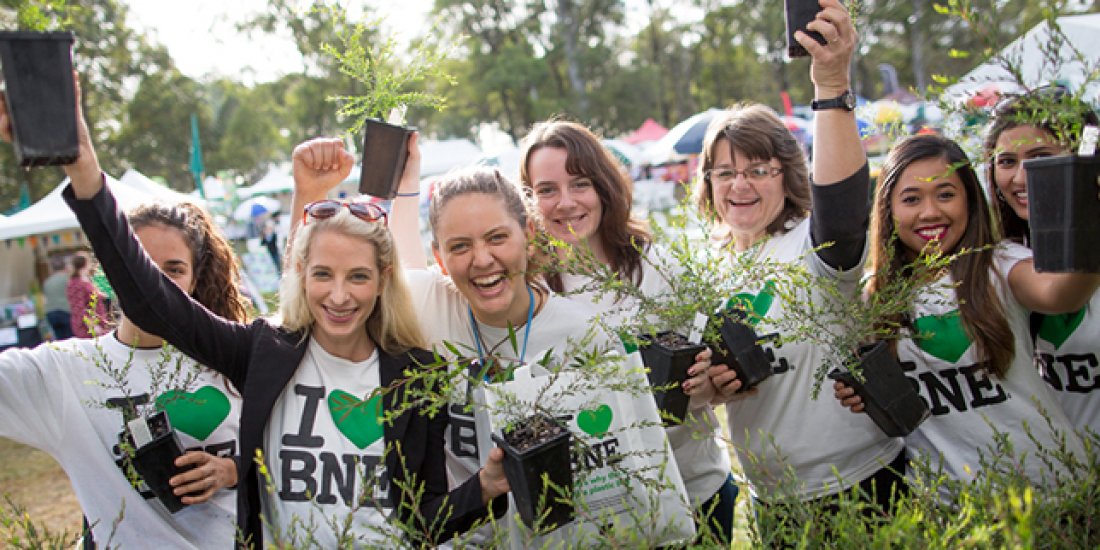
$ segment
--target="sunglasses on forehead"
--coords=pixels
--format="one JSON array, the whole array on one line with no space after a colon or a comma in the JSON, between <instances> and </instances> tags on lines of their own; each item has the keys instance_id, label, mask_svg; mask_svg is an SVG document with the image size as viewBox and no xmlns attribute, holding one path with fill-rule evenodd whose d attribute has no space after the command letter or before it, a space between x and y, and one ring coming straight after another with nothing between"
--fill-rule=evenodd
<instances>
[{"instance_id":1,"label":"sunglasses on forehead","mask_svg":"<svg viewBox=\"0 0 1100 550\"><path fill-rule=\"evenodd\" d=\"M383 224L387 223L387 214L382 208L373 203L357 201L341 201L330 199L324 199L307 204L304 208L302 222L305 226L310 218L321 220L330 218L336 215L342 207L347 207L352 215L366 222L374 222L382 220Z\"/></svg>"}]
</instances>

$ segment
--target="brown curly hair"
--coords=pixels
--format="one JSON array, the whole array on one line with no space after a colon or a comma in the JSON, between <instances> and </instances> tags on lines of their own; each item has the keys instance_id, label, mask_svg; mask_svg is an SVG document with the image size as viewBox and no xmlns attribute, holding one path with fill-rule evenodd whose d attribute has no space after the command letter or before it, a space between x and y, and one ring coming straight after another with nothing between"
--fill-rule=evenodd
<instances>
[{"instance_id":1,"label":"brown curly hair","mask_svg":"<svg viewBox=\"0 0 1100 550\"><path fill-rule=\"evenodd\" d=\"M243 323L248 321L247 301L240 289L239 262L231 246L203 208L193 203L184 202L175 205L159 203L141 205L130 211L128 217L131 225L135 231L145 227L158 225L175 229L182 235L193 256L195 286L191 296L212 312L224 318Z\"/></svg>"}]
</instances>

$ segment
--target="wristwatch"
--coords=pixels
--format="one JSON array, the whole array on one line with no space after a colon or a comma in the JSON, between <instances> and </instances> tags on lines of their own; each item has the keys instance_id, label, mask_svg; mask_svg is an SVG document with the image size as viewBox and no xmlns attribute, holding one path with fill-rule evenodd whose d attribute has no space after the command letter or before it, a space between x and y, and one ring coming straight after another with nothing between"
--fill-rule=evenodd
<instances>
[{"instance_id":1,"label":"wristwatch","mask_svg":"<svg viewBox=\"0 0 1100 550\"><path fill-rule=\"evenodd\" d=\"M811 103L811 109L815 111L834 109L841 109L850 112L855 110L856 106L856 95L850 90L846 90L839 96L834 98L821 100L813 100Z\"/></svg>"}]
</instances>

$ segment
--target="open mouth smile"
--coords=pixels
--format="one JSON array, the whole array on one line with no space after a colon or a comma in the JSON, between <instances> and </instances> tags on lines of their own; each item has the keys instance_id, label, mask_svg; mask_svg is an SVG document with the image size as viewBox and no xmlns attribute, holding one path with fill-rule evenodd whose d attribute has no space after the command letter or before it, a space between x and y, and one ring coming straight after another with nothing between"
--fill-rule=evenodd
<instances>
[{"instance_id":1,"label":"open mouth smile","mask_svg":"<svg viewBox=\"0 0 1100 550\"><path fill-rule=\"evenodd\" d=\"M942 240L946 235L948 226L944 225L938 225L936 226L927 227L916 230L916 233L919 237L927 241L938 240Z\"/></svg>"}]
</instances>

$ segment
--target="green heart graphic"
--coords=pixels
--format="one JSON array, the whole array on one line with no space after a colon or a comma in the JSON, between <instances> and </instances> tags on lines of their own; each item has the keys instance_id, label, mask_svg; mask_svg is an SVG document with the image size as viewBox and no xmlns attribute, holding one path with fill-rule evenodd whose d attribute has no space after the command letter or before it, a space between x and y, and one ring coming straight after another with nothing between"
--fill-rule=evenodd
<instances>
[{"instance_id":1,"label":"green heart graphic","mask_svg":"<svg viewBox=\"0 0 1100 550\"><path fill-rule=\"evenodd\" d=\"M380 394L373 397L365 402L346 392L338 389L330 393L327 401L331 416L338 429L350 441L360 449L364 449L382 437L384 433L383 424L382 399Z\"/></svg>"},{"instance_id":2,"label":"green heart graphic","mask_svg":"<svg viewBox=\"0 0 1100 550\"><path fill-rule=\"evenodd\" d=\"M925 352L942 360L954 363L965 353L970 346L971 342L961 324L961 320L958 309L945 314L921 317L915 320L914 324L919 334L917 340L918 346Z\"/></svg>"},{"instance_id":3,"label":"green heart graphic","mask_svg":"<svg viewBox=\"0 0 1100 550\"><path fill-rule=\"evenodd\" d=\"M1073 333L1085 317L1087 306L1074 313L1054 315L1044 315L1040 327L1038 335L1044 340L1053 344L1058 349Z\"/></svg>"},{"instance_id":4,"label":"green heart graphic","mask_svg":"<svg viewBox=\"0 0 1100 550\"><path fill-rule=\"evenodd\" d=\"M191 393L179 390L171 390L160 395L155 400L158 407L166 412L173 427L178 430L191 436L200 441L204 441L227 417L231 408L229 400L218 388L206 385Z\"/></svg>"},{"instance_id":5,"label":"green heart graphic","mask_svg":"<svg viewBox=\"0 0 1100 550\"><path fill-rule=\"evenodd\" d=\"M774 299L773 291L775 286L773 281L767 281L763 288L758 294L754 294L746 292L738 293L727 301L726 308L730 309L734 307L739 307L746 310L751 310L752 312L748 319L750 325L754 326L767 315Z\"/></svg>"},{"instance_id":6,"label":"green heart graphic","mask_svg":"<svg viewBox=\"0 0 1100 550\"><path fill-rule=\"evenodd\" d=\"M613 418L613 412L610 406L606 404L602 404L594 409L582 409L577 415L576 419L578 427L586 433L594 437L599 437L607 433Z\"/></svg>"}]
</instances>

